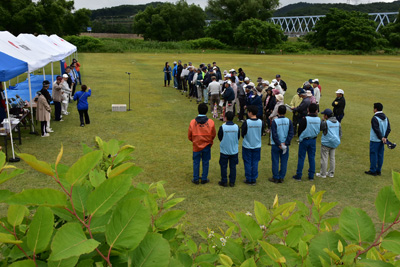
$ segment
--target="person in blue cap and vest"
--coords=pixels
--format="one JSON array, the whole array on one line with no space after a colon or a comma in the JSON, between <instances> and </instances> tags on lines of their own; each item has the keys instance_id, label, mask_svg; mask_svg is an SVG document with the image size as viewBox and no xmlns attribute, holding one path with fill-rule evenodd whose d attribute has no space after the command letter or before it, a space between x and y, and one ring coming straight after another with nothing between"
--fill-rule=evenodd
<instances>
[{"instance_id":1,"label":"person in blue cap and vest","mask_svg":"<svg viewBox=\"0 0 400 267\"><path fill-rule=\"evenodd\" d=\"M282 183L285 177L287 169L287 164L289 156L289 146L294 134L293 124L292 124L291 120L285 117L286 111L286 107L282 104L278 109L278 117L273 120L271 124L271 151L272 169L273 177L269 179L270 182L277 183ZM279 168L279 160L280 162L280 171Z\"/></svg>"},{"instance_id":2,"label":"person in blue cap and vest","mask_svg":"<svg viewBox=\"0 0 400 267\"><path fill-rule=\"evenodd\" d=\"M218 137L220 141L220 158L219 162L221 170L221 181L218 182L219 186L228 187L227 172L228 162L230 170L229 179L229 186L234 188L236 179L236 166L238 163L238 147L240 136L240 129L238 125L233 123L234 113L230 111L226 113L226 118L227 122L220 126L218 133Z\"/></svg>"},{"instance_id":3,"label":"person in blue cap and vest","mask_svg":"<svg viewBox=\"0 0 400 267\"><path fill-rule=\"evenodd\" d=\"M321 140L321 168L319 173L315 173L317 177L325 178L328 176L332 178L334 177L335 169L335 150L339 145L341 141L342 134L341 125L334 115L332 109L326 109L320 114L324 114L324 118L322 122L321 121L321 126L320 130L323 132ZM329 171L327 171L328 161L328 157L330 160L330 166Z\"/></svg>"},{"instance_id":4,"label":"person in blue cap and vest","mask_svg":"<svg viewBox=\"0 0 400 267\"><path fill-rule=\"evenodd\" d=\"M381 175L381 171L383 163L384 157L384 146L387 142L388 135L391 131L389 120L386 115L382 111L384 106L380 103L374 103L374 115L371 121L370 140L370 170L365 172L365 173L372 176Z\"/></svg>"},{"instance_id":5,"label":"person in blue cap and vest","mask_svg":"<svg viewBox=\"0 0 400 267\"><path fill-rule=\"evenodd\" d=\"M251 105L247 107L248 118L242 125L242 135L243 139L242 148L242 155L244 164L246 180L243 182L249 185L256 185L256 180L258 177L258 166L261 156L261 144L262 146L261 138L264 128L263 122L257 118L258 110L257 106Z\"/></svg>"},{"instance_id":6,"label":"person in blue cap and vest","mask_svg":"<svg viewBox=\"0 0 400 267\"><path fill-rule=\"evenodd\" d=\"M320 131L321 120L318 116L318 107L316 103L311 103L308 108L308 115L303 118L300 122L298 131L299 137L299 141L298 162L296 174L292 177L297 181L301 181L302 173L304 165L306 154L308 154L309 166L308 173L308 177L310 181L314 180L315 168L316 139Z\"/></svg>"}]
</instances>

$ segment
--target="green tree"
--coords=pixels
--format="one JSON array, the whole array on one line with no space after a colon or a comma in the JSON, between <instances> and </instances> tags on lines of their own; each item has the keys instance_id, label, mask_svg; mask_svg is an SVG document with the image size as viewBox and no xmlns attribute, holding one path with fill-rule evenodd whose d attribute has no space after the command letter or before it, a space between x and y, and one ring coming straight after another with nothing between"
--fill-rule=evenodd
<instances>
[{"instance_id":1,"label":"green tree","mask_svg":"<svg viewBox=\"0 0 400 267\"><path fill-rule=\"evenodd\" d=\"M273 47L281 43L284 38L284 34L278 25L264 21L256 19L248 19L240 24L236 30L234 35L236 43L240 45L250 46L254 49L254 53L257 53L257 48L261 46L266 47Z\"/></svg>"},{"instance_id":2,"label":"green tree","mask_svg":"<svg viewBox=\"0 0 400 267\"><path fill-rule=\"evenodd\" d=\"M200 7L193 4L189 6L186 0L179 0L176 4L166 3L157 7L149 6L142 12L139 12L134 19L133 29L134 33L142 35L145 40L172 41L188 40L200 38L204 36L204 30L206 14Z\"/></svg>"},{"instance_id":3,"label":"green tree","mask_svg":"<svg viewBox=\"0 0 400 267\"><path fill-rule=\"evenodd\" d=\"M368 14L359 12L349 12L336 9L331 9L328 14L317 22L314 28L314 32L305 37L315 46L320 47L324 47L330 50L354 50L369 51L375 48L378 44L379 35L376 31L376 23L368 18Z\"/></svg>"},{"instance_id":4,"label":"green tree","mask_svg":"<svg viewBox=\"0 0 400 267\"><path fill-rule=\"evenodd\" d=\"M388 40L390 45L394 47L400 47L400 9L397 17L396 22L388 24L388 25L380 29L380 33L382 34L384 38Z\"/></svg>"},{"instance_id":5,"label":"green tree","mask_svg":"<svg viewBox=\"0 0 400 267\"><path fill-rule=\"evenodd\" d=\"M218 21L213 21L205 30L205 35L212 38L216 39L226 44L233 44L234 42L234 28L233 30L232 25L229 21L225 20L222 20Z\"/></svg>"},{"instance_id":6,"label":"green tree","mask_svg":"<svg viewBox=\"0 0 400 267\"><path fill-rule=\"evenodd\" d=\"M219 18L223 20L227 20L231 22L235 29L241 22L251 18L262 20L266 20L271 17L274 11L279 5L279 0L208 0L208 6L206 10L214 14Z\"/></svg>"}]
</instances>

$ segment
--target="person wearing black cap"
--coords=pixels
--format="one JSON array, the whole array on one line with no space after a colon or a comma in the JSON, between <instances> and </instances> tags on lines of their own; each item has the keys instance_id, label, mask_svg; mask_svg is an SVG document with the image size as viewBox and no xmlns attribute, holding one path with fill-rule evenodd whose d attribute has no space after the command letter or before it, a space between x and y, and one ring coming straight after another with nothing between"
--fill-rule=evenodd
<instances>
[{"instance_id":1,"label":"person wearing black cap","mask_svg":"<svg viewBox=\"0 0 400 267\"><path fill-rule=\"evenodd\" d=\"M287 90L287 84L281 79L281 75L279 74L276 75L276 81L277 79L278 83L285 93Z\"/></svg>"},{"instance_id":2,"label":"person wearing black cap","mask_svg":"<svg viewBox=\"0 0 400 267\"><path fill-rule=\"evenodd\" d=\"M48 103L49 106L50 104L53 100L49 92L48 91L50 83L48 80L46 80L42 82L43 86L43 87L40 92L46 99ZM52 128L50 126L51 112L47 112L49 113L46 113L47 118L46 120L47 124L46 131L48 133L53 132Z\"/></svg>"},{"instance_id":3,"label":"person wearing black cap","mask_svg":"<svg viewBox=\"0 0 400 267\"><path fill-rule=\"evenodd\" d=\"M37 92L38 96L35 100L36 100L37 104L36 113L36 119L41 122L41 129L42 137L46 137L50 136L48 132L47 122L49 121L51 110L49 98L51 99L50 95L47 90L49 87L50 82L46 80L44 81L43 82L43 89Z\"/></svg>"},{"instance_id":4,"label":"person wearing black cap","mask_svg":"<svg viewBox=\"0 0 400 267\"><path fill-rule=\"evenodd\" d=\"M326 109L320 114L324 114L324 118L321 122L320 130L323 132L321 140L321 168L319 173L315 173L317 177L326 178L328 176L334 178L335 168L335 150L339 145L341 141L342 134L341 125L334 116L332 110ZM328 160L328 156L330 160L330 167L327 173Z\"/></svg>"},{"instance_id":5,"label":"person wearing black cap","mask_svg":"<svg viewBox=\"0 0 400 267\"><path fill-rule=\"evenodd\" d=\"M370 167L369 171L365 171L366 174L374 176L381 175L381 171L383 163L384 157L384 146L387 142L388 135L391 131L389 120L386 115L382 111L384 106L380 103L374 103L374 115L371 121L370 140Z\"/></svg>"},{"instance_id":6,"label":"person wearing black cap","mask_svg":"<svg viewBox=\"0 0 400 267\"><path fill-rule=\"evenodd\" d=\"M57 76L56 80L53 84L52 91L52 95L54 104L55 112L55 121L63 121L61 118L61 103L63 99L63 90L62 92L63 84L63 77L59 76Z\"/></svg>"}]
</instances>

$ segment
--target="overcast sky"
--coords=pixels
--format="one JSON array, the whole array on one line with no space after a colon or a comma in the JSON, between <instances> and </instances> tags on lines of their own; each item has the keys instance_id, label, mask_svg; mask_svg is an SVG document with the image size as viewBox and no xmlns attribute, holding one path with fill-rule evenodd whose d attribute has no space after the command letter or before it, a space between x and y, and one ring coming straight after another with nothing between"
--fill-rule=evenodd
<instances>
[{"instance_id":1,"label":"overcast sky","mask_svg":"<svg viewBox=\"0 0 400 267\"><path fill-rule=\"evenodd\" d=\"M75 9L85 8L92 9L96 9L121 5L127 4L132 5L144 4L156 1L158 0L75 0ZM348 0L303 0L300 2L316 3L346 3ZM360 3L385 2L393 2L393 0L351 0L351 4ZM207 4L207 0L186 0L190 4L195 3L193 4L200 5L203 9ZM280 0L281 6L299 2L299 0ZM166 1L175 3L177 0L168 0ZM162 0L157 1L162 2Z\"/></svg>"}]
</instances>

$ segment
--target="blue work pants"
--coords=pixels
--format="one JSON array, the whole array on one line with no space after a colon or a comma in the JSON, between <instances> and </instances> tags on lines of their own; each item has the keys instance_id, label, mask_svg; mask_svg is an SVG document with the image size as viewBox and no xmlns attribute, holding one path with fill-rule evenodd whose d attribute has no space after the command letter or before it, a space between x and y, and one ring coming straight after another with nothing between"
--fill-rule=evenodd
<instances>
[{"instance_id":1,"label":"blue work pants","mask_svg":"<svg viewBox=\"0 0 400 267\"><path fill-rule=\"evenodd\" d=\"M261 154L261 148L250 149L243 147L242 148L242 157L244 162L245 174L246 180L249 182L256 182L256 180L258 176L258 164L260 160Z\"/></svg>"},{"instance_id":2,"label":"blue work pants","mask_svg":"<svg viewBox=\"0 0 400 267\"><path fill-rule=\"evenodd\" d=\"M306 154L308 154L309 167L308 172L308 176L309 180L314 178L315 170L315 165L316 143L316 138L312 139L304 139L300 142L299 146L298 157L298 162L296 176L301 179L304 165L305 157L306 159Z\"/></svg>"},{"instance_id":3,"label":"blue work pants","mask_svg":"<svg viewBox=\"0 0 400 267\"><path fill-rule=\"evenodd\" d=\"M381 172L384 158L384 146L383 142L374 142L370 141L370 171L374 173L379 172Z\"/></svg>"},{"instance_id":4,"label":"blue work pants","mask_svg":"<svg viewBox=\"0 0 400 267\"><path fill-rule=\"evenodd\" d=\"M209 145L202 150L198 152L193 152L193 181L197 181L199 180L200 166L200 159L202 162L202 168L203 166L201 181L206 181L208 176L209 166L209 162L211 158L211 145Z\"/></svg>"},{"instance_id":5,"label":"blue work pants","mask_svg":"<svg viewBox=\"0 0 400 267\"><path fill-rule=\"evenodd\" d=\"M229 183L234 184L235 184L236 178L236 166L238 163L238 154L231 155L227 155L222 153L220 153L220 158L219 162L221 170L221 182L223 183L227 183L227 172L228 162L229 164L230 173L229 176Z\"/></svg>"}]
</instances>

